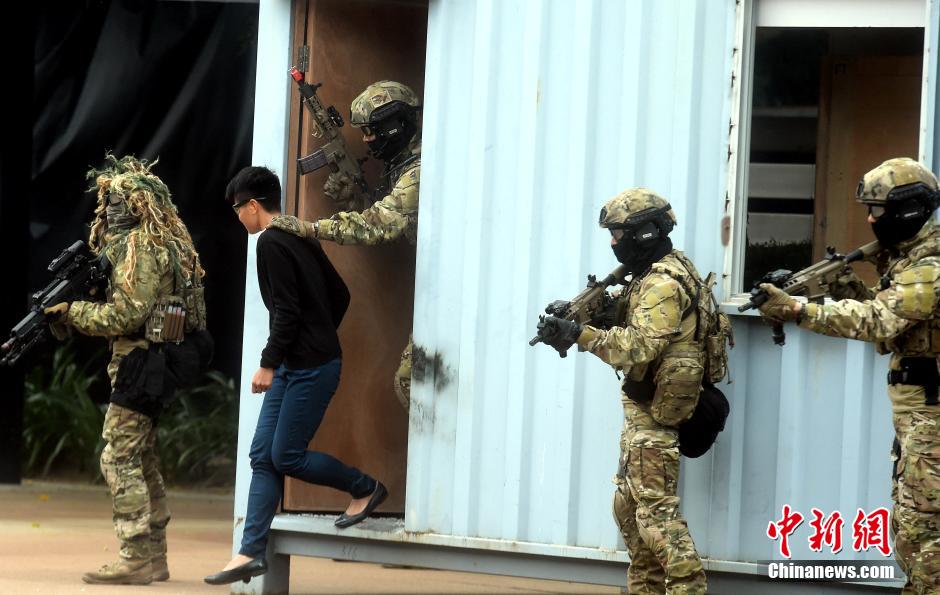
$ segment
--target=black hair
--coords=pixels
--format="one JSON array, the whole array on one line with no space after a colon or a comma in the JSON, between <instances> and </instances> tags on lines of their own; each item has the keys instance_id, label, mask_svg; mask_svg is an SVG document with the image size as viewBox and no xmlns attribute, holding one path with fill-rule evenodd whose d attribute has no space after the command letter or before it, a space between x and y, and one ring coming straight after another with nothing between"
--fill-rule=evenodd
<instances>
[{"instance_id":1,"label":"black hair","mask_svg":"<svg viewBox=\"0 0 940 595\"><path fill-rule=\"evenodd\" d=\"M262 208L268 213L280 212L281 192L281 186L277 176L270 168L255 166L248 166L239 171L230 181L226 187L225 201L233 205L245 199L253 198L258 201Z\"/></svg>"}]
</instances>

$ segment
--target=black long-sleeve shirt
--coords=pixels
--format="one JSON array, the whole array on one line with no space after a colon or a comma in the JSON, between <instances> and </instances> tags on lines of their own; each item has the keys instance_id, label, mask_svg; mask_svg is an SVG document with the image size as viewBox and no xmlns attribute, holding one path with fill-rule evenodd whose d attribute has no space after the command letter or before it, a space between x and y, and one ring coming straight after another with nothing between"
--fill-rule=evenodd
<instances>
[{"instance_id":1,"label":"black long-sleeve shirt","mask_svg":"<svg viewBox=\"0 0 940 595\"><path fill-rule=\"evenodd\" d=\"M349 294L347 287L328 259L318 243L305 240L279 229L268 229L262 233L257 242L257 268L260 291L264 303L269 312L269 337L261 356L261 367L276 368L282 363L292 369L312 368L333 360L342 354L336 330L348 306Z\"/></svg>"}]
</instances>

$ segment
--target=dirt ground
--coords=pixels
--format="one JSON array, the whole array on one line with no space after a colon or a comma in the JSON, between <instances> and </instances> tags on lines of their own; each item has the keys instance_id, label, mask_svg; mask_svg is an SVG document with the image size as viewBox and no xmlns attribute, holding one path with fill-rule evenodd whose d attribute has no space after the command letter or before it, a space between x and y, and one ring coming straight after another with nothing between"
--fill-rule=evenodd
<instances>
[{"instance_id":1,"label":"dirt ground","mask_svg":"<svg viewBox=\"0 0 940 595\"><path fill-rule=\"evenodd\" d=\"M117 543L110 521L110 500L104 486L27 482L20 486L0 486L0 595L96 593L111 594L150 592L175 593L227 593L227 588L206 585L201 578L220 569L231 557L232 494L217 492L169 492L173 517L168 529L170 581L142 587L85 585L80 575L116 558ZM468 573L392 568L373 564L336 562L317 558L293 557L291 561L291 593L365 594L422 593L448 594L493 593L531 594L562 593L620 593L619 589L572 583L510 578Z\"/></svg>"}]
</instances>

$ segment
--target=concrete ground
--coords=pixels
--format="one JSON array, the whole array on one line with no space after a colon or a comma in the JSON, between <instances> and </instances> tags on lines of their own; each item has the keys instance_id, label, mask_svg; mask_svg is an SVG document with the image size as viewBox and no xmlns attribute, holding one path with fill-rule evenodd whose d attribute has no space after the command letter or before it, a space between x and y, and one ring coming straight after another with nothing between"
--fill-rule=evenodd
<instances>
[{"instance_id":1,"label":"concrete ground","mask_svg":"<svg viewBox=\"0 0 940 595\"><path fill-rule=\"evenodd\" d=\"M152 592L175 593L226 593L228 588L206 585L201 578L220 569L231 558L232 495L218 491L170 492L170 505L173 517L168 529L170 581L142 587L87 585L81 581L81 574L116 559L117 543L110 520L110 500L105 487L25 481L22 486L0 486L0 595L96 593L109 594ZM369 594L417 593L454 594L489 593L534 594L561 593L620 593L617 588L561 582L510 578L479 574L428 570L385 568L374 564L337 562L317 558L294 557L291 561L291 593Z\"/></svg>"}]
</instances>

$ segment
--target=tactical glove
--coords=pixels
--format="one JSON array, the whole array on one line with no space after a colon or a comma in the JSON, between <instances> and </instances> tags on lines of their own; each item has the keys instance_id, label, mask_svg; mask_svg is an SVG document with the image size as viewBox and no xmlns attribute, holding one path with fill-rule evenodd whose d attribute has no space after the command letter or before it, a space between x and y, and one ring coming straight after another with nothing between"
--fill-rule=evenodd
<instances>
[{"instance_id":1,"label":"tactical glove","mask_svg":"<svg viewBox=\"0 0 940 595\"><path fill-rule=\"evenodd\" d=\"M300 237L306 240L316 237L314 230L314 223L301 220L296 217L288 215L278 215L273 218L266 229L279 229Z\"/></svg>"},{"instance_id":2,"label":"tactical glove","mask_svg":"<svg viewBox=\"0 0 940 595\"><path fill-rule=\"evenodd\" d=\"M544 343L554 348L561 354L566 354L567 350L576 342L582 331L582 327L578 323L549 315L540 317L540 320L537 326L538 335Z\"/></svg>"},{"instance_id":3,"label":"tactical glove","mask_svg":"<svg viewBox=\"0 0 940 595\"><path fill-rule=\"evenodd\" d=\"M354 199L356 195L355 186L355 182L348 175L343 172L335 172L330 174L324 185L323 190L326 195L334 201L340 203L345 203Z\"/></svg>"},{"instance_id":4,"label":"tactical glove","mask_svg":"<svg viewBox=\"0 0 940 595\"><path fill-rule=\"evenodd\" d=\"M795 299L777 287L769 283L763 283L758 287L767 293L768 298L764 303L759 306L761 316L774 322L785 322L797 319L797 312L794 311L794 305L798 303Z\"/></svg>"},{"instance_id":5,"label":"tactical glove","mask_svg":"<svg viewBox=\"0 0 940 595\"><path fill-rule=\"evenodd\" d=\"M47 318L49 324L49 328L55 338L61 341L69 337L69 328L65 321L69 309L70 303L62 302L49 307L45 308L43 312Z\"/></svg>"}]
</instances>

